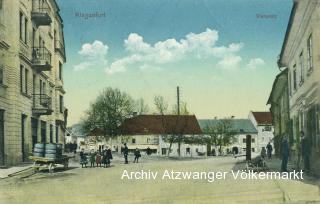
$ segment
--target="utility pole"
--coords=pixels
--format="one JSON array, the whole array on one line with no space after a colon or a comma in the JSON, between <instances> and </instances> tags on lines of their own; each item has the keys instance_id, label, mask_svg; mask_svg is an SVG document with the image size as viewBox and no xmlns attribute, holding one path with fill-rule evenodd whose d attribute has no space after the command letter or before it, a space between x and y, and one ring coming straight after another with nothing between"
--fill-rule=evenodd
<instances>
[{"instance_id":1,"label":"utility pole","mask_svg":"<svg viewBox=\"0 0 320 204\"><path fill-rule=\"evenodd\" d=\"M177 115L180 115L180 93L179 86L177 86Z\"/></svg>"}]
</instances>

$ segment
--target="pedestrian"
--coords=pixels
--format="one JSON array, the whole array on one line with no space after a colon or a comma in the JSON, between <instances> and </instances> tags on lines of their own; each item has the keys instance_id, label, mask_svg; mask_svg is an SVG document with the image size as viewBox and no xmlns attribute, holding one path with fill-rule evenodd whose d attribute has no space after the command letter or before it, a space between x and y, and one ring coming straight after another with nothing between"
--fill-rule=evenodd
<instances>
[{"instance_id":1,"label":"pedestrian","mask_svg":"<svg viewBox=\"0 0 320 204\"><path fill-rule=\"evenodd\" d=\"M138 163L139 158L141 157L140 151L137 147L134 152L134 156L135 156L133 164L134 163Z\"/></svg>"},{"instance_id":2,"label":"pedestrian","mask_svg":"<svg viewBox=\"0 0 320 204\"><path fill-rule=\"evenodd\" d=\"M113 158L111 149L108 147L106 151L106 157L107 167L110 167L111 165L111 161Z\"/></svg>"},{"instance_id":3,"label":"pedestrian","mask_svg":"<svg viewBox=\"0 0 320 204\"><path fill-rule=\"evenodd\" d=\"M301 138L301 152L304 163L304 171L310 171L310 161L311 147L310 142L308 137L306 137L303 131L300 132Z\"/></svg>"},{"instance_id":4,"label":"pedestrian","mask_svg":"<svg viewBox=\"0 0 320 204\"><path fill-rule=\"evenodd\" d=\"M84 149L82 149L80 153L80 163L83 169L83 167L84 165L86 169L87 167L87 162L88 164L87 158L84 152Z\"/></svg>"},{"instance_id":5,"label":"pedestrian","mask_svg":"<svg viewBox=\"0 0 320 204\"><path fill-rule=\"evenodd\" d=\"M124 154L125 164L128 164L128 151L129 151L127 146L125 142L124 144L123 153Z\"/></svg>"},{"instance_id":6,"label":"pedestrian","mask_svg":"<svg viewBox=\"0 0 320 204\"><path fill-rule=\"evenodd\" d=\"M261 152L261 158L264 159L265 158L267 153L266 152L266 148L264 147L262 147Z\"/></svg>"},{"instance_id":7,"label":"pedestrian","mask_svg":"<svg viewBox=\"0 0 320 204\"><path fill-rule=\"evenodd\" d=\"M96 165L97 167L101 167L101 156L100 151L97 151L96 154L96 158L95 159Z\"/></svg>"},{"instance_id":8,"label":"pedestrian","mask_svg":"<svg viewBox=\"0 0 320 204\"><path fill-rule=\"evenodd\" d=\"M107 166L107 146L102 152L102 163L104 168L108 167Z\"/></svg>"},{"instance_id":9,"label":"pedestrian","mask_svg":"<svg viewBox=\"0 0 320 204\"><path fill-rule=\"evenodd\" d=\"M148 146L146 150L147 155L151 155L151 150Z\"/></svg>"},{"instance_id":10,"label":"pedestrian","mask_svg":"<svg viewBox=\"0 0 320 204\"><path fill-rule=\"evenodd\" d=\"M95 164L96 154L94 150L91 150L90 155L90 167L95 167Z\"/></svg>"},{"instance_id":11,"label":"pedestrian","mask_svg":"<svg viewBox=\"0 0 320 204\"><path fill-rule=\"evenodd\" d=\"M281 154L282 158L281 171L283 172L287 172L287 168L289 153L289 147L288 140L286 135L284 135L281 145Z\"/></svg>"},{"instance_id":12,"label":"pedestrian","mask_svg":"<svg viewBox=\"0 0 320 204\"><path fill-rule=\"evenodd\" d=\"M272 155L272 153L273 149L271 144L269 143L271 142L269 142L266 147L267 149L267 154L269 159L271 159Z\"/></svg>"}]
</instances>

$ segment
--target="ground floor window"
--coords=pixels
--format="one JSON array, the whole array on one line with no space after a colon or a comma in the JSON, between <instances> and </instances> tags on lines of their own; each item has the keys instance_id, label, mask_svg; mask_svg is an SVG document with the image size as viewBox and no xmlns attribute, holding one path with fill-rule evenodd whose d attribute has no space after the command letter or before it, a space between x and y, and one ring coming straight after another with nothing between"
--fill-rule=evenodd
<instances>
[{"instance_id":1,"label":"ground floor window","mask_svg":"<svg viewBox=\"0 0 320 204\"><path fill-rule=\"evenodd\" d=\"M255 152L255 148L252 148L252 152Z\"/></svg>"},{"instance_id":2,"label":"ground floor window","mask_svg":"<svg viewBox=\"0 0 320 204\"><path fill-rule=\"evenodd\" d=\"M166 148L162 148L161 151L162 155L166 155L167 149Z\"/></svg>"},{"instance_id":3,"label":"ground floor window","mask_svg":"<svg viewBox=\"0 0 320 204\"><path fill-rule=\"evenodd\" d=\"M190 154L190 148L188 148L190 147L186 148L186 154Z\"/></svg>"}]
</instances>

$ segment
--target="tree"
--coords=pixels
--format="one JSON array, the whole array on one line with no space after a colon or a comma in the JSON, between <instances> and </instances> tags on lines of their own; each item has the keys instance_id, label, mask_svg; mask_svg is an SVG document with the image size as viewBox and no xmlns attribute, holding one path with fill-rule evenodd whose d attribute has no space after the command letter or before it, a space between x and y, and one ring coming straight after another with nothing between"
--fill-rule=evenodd
<instances>
[{"instance_id":1,"label":"tree","mask_svg":"<svg viewBox=\"0 0 320 204\"><path fill-rule=\"evenodd\" d=\"M190 115L190 113L187 107L187 103L185 102L181 102L180 105L180 115ZM176 115L178 114L178 106L176 105L174 105L172 111L173 114Z\"/></svg>"},{"instance_id":2,"label":"tree","mask_svg":"<svg viewBox=\"0 0 320 204\"><path fill-rule=\"evenodd\" d=\"M134 110L134 100L126 93L122 92L118 89L114 89L109 87L102 91L102 92L91 105L86 114L82 122L84 129L87 133L96 127L100 128L104 131L105 137L115 137L118 133L118 128L122 122L133 114Z\"/></svg>"},{"instance_id":3,"label":"tree","mask_svg":"<svg viewBox=\"0 0 320 204\"><path fill-rule=\"evenodd\" d=\"M231 144L234 137L235 137L236 133L232 126L232 119L222 119L224 120L219 120L217 124L211 124L209 123L205 126L203 132L208 136L203 138L204 141L207 145L207 147L210 147L208 150L211 151L211 144L212 145L219 146L219 152L223 151L222 150L222 146L225 146Z\"/></svg>"},{"instance_id":4,"label":"tree","mask_svg":"<svg viewBox=\"0 0 320 204\"><path fill-rule=\"evenodd\" d=\"M145 102L143 98L141 98L135 101L135 108L138 115L147 114L149 111L149 107Z\"/></svg>"},{"instance_id":5,"label":"tree","mask_svg":"<svg viewBox=\"0 0 320 204\"><path fill-rule=\"evenodd\" d=\"M156 107L156 108L160 115L164 115L168 110L168 104L165 100L163 96L158 95L154 97L154 104Z\"/></svg>"}]
</instances>

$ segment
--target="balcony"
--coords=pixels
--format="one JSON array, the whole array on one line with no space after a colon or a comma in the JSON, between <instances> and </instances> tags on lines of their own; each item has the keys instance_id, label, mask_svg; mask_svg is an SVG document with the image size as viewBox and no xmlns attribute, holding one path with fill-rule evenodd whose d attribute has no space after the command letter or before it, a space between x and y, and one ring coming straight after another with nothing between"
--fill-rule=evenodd
<instances>
[{"instance_id":1,"label":"balcony","mask_svg":"<svg viewBox=\"0 0 320 204\"><path fill-rule=\"evenodd\" d=\"M46 1L42 0L33 0L33 7L31 15L33 21L36 25L37 27L42 26L50 26L50 25L52 22L52 20L49 14L50 9Z\"/></svg>"},{"instance_id":2,"label":"balcony","mask_svg":"<svg viewBox=\"0 0 320 204\"><path fill-rule=\"evenodd\" d=\"M47 48L43 47L34 47L32 53L32 64L33 68L34 68L38 71L50 71L52 67L51 62L51 54L49 50Z\"/></svg>"},{"instance_id":3,"label":"balcony","mask_svg":"<svg viewBox=\"0 0 320 204\"><path fill-rule=\"evenodd\" d=\"M59 40L55 40L55 51L60 53L63 57L64 59L65 57L65 48L63 42Z\"/></svg>"},{"instance_id":4,"label":"balcony","mask_svg":"<svg viewBox=\"0 0 320 204\"><path fill-rule=\"evenodd\" d=\"M53 111L52 106L52 98L45 94L33 94L33 106L32 111L34 115L51 115Z\"/></svg>"}]
</instances>

